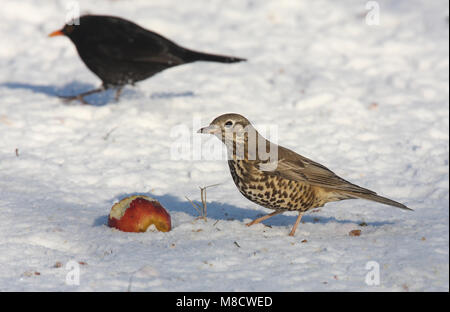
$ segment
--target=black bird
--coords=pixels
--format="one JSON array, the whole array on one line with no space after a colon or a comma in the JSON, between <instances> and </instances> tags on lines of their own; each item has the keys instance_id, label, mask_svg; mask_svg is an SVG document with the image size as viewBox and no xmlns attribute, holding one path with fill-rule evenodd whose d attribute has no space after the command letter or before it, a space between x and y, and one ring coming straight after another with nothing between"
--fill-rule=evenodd
<instances>
[{"instance_id":1,"label":"black bird","mask_svg":"<svg viewBox=\"0 0 450 312\"><path fill-rule=\"evenodd\" d=\"M100 92L112 88L116 88L116 100L118 100L122 88L128 84L134 85L138 81L146 79L167 68L197 61L206 61L226 63L246 61L242 58L204 53L184 48L156 33L145 29L134 23L119 17L94 15L84 15L79 18L79 26L72 23L67 24L60 30L52 32L49 36L66 35L75 45L79 55L88 68L102 80L101 87L74 96L64 97L67 101L77 99L84 103L84 96Z\"/></svg>"}]
</instances>

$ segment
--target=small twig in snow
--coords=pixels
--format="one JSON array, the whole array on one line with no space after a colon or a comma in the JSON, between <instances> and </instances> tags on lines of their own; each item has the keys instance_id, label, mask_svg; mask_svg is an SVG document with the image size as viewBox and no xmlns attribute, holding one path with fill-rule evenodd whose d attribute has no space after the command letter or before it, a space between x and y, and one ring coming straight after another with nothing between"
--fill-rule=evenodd
<instances>
[{"instance_id":1,"label":"small twig in snow","mask_svg":"<svg viewBox=\"0 0 450 312\"><path fill-rule=\"evenodd\" d=\"M112 132L118 128L119 127L115 127L111 129L103 138L105 141L108 139Z\"/></svg>"},{"instance_id":2,"label":"small twig in snow","mask_svg":"<svg viewBox=\"0 0 450 312\"><path fill-rule=\"evenodd\" d=\"M207 202L206 204L207 198L206 193L206 189L212 187L220 185L218 184L213 184L215 185L211 185L203 187L199 187L201 192L201 198L202 206L199 205L190 200L186 195L185 198L189 201L199 214L199 217L195 218L197 219L201 219L205 220L206 223L207 219Z\"/></svg>"}]
</instances>

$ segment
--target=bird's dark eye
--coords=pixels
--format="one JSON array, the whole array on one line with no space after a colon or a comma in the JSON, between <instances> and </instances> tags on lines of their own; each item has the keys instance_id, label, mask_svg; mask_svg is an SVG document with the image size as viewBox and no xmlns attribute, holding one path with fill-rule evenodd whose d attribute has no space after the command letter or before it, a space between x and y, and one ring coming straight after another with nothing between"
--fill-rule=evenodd
<instances>
[{"instance_id":1,"label":"bird's dark eye","mask_svg":"<svg viewBox=\"0 0 450 312\"><path fill-rule=\"evenodd\" d=\"M233 125L233 122L231 121L227 121L225 124L226 127L229 127Z\"/></svg>"},{"instance_id":2,"label":"bird's dark eye","mask_svg":"<svg viewBox=\"0 0 450 312\"><path fill-rule=\"evenodd\" d=\"M64 29L64 33L67 34L69 34L73 32L75 27L73 26L75 25L65 25Z\"/></svg>"}]
</instances>

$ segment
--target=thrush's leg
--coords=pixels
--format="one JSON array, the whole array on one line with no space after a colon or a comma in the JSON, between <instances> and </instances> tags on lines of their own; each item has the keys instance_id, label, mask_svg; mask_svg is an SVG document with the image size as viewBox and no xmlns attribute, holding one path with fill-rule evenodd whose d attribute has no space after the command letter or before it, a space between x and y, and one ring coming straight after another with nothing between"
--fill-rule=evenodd
<instances>
[{"instance_id":1,"label":"thrush's leg","mask_svg":"<svg viewBox=\"0 0 450 312\"><path fill-rule=\"evenodd\" d=\"M282 210L278 210L274 212L266 215L262 217L256 219L251 222L246 224L248 226L250 226L261 222L267 219L283 212Z\"/></svg>"},{"instance_id":2,"label":"thrush's leg","mask_svg":"<svg viewBox=\"0 0 450 312\"><path fill-rule=\"evenodd\" d=\"M294 236L295 234L295 232L300 222L303 215L303 212L299 212L299 214L295 223L290 233L289 232L289 236Z\"/></svg>"},{"instance_id":3,"label":"thrush's leg","mask_svg":"<svg viewBox=\"0 0 450 312\"><path fill-rule=\"evenodd\" d=\"M116 89L115 97L115 101L118 102L123 89L123 86L121 86Z\"/></svg>"},{"instance_id":4,"label":"thrush's leg","mask_svg":"<svg viewBox=\"0 0 450 312\"><path fill-rule=\"evenodd\" d=\"M102 87L78 94L79 95L69 96L60 96L64 101L69 102L74 100L78 100L82 103L85 104L89 104L85 101L84 97L92 94L102 92L106 90L103 86Z\"/></svg>"}]
</instances>

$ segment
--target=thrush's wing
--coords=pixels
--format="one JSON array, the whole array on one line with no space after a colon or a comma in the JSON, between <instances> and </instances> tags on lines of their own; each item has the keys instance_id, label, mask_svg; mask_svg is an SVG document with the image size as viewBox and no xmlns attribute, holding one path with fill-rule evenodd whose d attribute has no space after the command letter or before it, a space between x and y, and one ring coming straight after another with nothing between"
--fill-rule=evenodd
<instances>
[{"instance_id":1,"label":"thrush's wing","mask_svg":"<svg viewBox=\"0 0 450 312\"><path fill-rule=\"evenodd\" d=\"M378 202L389 205L408 210L413 210L400 203L378 195L374 192L349 182L341 178L324 166L283 147L279 147L278 152L278 160L276 168L277 169L264 171L268 174L279 176L290 180L307 182L307 183L327 189L340 192L349 196L348 198L361 198Z\"/></svg>"},{"instance_id":2,"label":"thrush's wing","mask_svg":"<svg viewBox=\"0 0 450 312\"><path fill-rule=\"evenodd\" d=\"M278 162L275 170L270 171L266 171L267 174L279 176L290 180L301 181L329 189L333 189L345 191L365 193L368 194L376 194L376 193L367 189L360 187L345 180L336 175L336 174L324 166L283 147L279 146L278 155Z\"/></svg>"}]
</instances>

